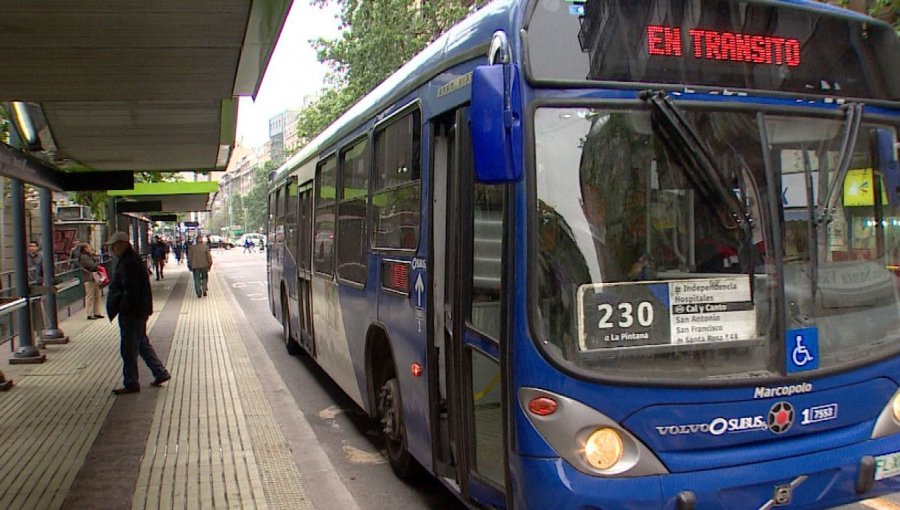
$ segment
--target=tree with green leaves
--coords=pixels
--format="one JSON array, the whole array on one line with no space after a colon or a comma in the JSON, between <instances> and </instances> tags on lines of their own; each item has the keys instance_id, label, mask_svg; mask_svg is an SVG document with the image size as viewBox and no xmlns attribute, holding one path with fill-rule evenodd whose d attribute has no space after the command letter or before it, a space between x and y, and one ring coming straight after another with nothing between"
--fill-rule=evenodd
<instances>
[{"instance_id":1,"label":"tree with green leaves","mask_svg":"<svg viewBox=\"0 0 900 510\"><path fill-rule=\"evenodd\" d=\"M277 170L277 165L271 161L267 161L264 165L257 168L254 174L254 184L250 191L244 196L245 223L244 227L246 232L257 232L265 229L268 210L268 195L269 175L273 172Z\"/></svg>"},{"instance_id":2,"label":"tree with green leaves","mask_svg":"<svg viewBox=\"0 0 900 510\"><path fill-rule=\"evenodd\" d=\"M308 141L318 134L357 101L453 25L488 1L485 0L380 0L376 2L361 0L313 0L312 4L322 6L335 1L340 7L342 35L336 39L319 39L314 42L319 61L326 64L330 70L325 88L318 97L301 110L298 126L298 135Z\"/></svg>"},{"instance_id":3,"label":"tree with green leaves","mask_svg":"<svg viewBox=\"0 0 900 510\"><path fill-rule=\"evenodd\" d=\"M232 225L241 225L246 231L245 222L245 216L244 203L242 195L238 193L235 193L230 196L228 206L230 212Z\"/></svg>"},{"instance_id":4,"label":"tree with green leaves","mask_svg":"<svg viewBox=\"0 0 900 510\"><path fill-rule=\"evenodd\" d=\"M900 36L900 0L818 0L823 3L836 4L843 7L859 11L880 19L892 24L892 25Z\"/></svg>"}]
</instances>

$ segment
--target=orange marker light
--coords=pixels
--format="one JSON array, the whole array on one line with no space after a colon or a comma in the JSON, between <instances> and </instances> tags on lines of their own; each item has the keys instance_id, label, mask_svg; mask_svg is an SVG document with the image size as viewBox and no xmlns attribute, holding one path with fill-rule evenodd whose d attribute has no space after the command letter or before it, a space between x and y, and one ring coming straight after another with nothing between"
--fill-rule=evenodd
<instances>
[{"instance_id":1,"label":"orange marker light","mask_svg":"<svg viewBox=\"0 0 900 510\"><path fill-rule=\"evenodd\" d=\"M558 409L558 405L556 401L550 398L544 397L536 397L529 402L528 408L531 413L540 416L548 416L554 413Z\"/></svg>"},{"instance_id":2,"label":"orange marker light","mask_svg":"<svg viewBox=\"0 0 900 510\"><path fill-rule=\"evenodd\" d=\"M419 377L423 374L423 369L421 365L417 363L413 363L411 366L411 372L414 377Z\"/></svg>"}]
</instances>

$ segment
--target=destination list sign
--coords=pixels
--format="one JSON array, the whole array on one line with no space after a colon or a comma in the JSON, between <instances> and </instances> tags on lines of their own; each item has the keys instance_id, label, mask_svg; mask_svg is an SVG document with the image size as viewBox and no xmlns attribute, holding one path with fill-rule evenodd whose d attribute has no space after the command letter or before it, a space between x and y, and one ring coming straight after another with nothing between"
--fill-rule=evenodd
<instances>
[{"instance_id":1,"label":"destination list sign","mask_svg":"<svg viewBox=\"0 0 900 510\"><path fill-rule=\"evenodd\" d=\"M578 291L579 313L579 347L584 352L608 349L653 346L702 344L748 340L756 337L756 313L753 304L749 276L742 275L717 278L582 285Z\"/></svg>"}]
</instances>

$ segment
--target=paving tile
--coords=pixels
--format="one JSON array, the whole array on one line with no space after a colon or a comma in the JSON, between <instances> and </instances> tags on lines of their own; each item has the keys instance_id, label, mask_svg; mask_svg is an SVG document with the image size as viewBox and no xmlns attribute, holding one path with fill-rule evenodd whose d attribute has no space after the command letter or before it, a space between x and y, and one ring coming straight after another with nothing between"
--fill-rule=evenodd
<instances>
[{"instance_id":1,"label":"paving tile","mask_svg":"<svg viewBox=\"0 0 900 510\"><path fill-rule=\"evenodd\" d=\"M60 324L73 341L48 350L48 361L40 365L16 365L3 369L4 374L15 382L13 390L0 394L0 509L60 508L107 416L115 398L110 391L119 381L121 370L118 348L119 334L117 325L104 321L87 321L79 317L72 317ZM154 309L161 310L170 293L156 291L154 295ZM147 325L151 329L158 315L153 315Z\"/></svg>"}]
</instances>

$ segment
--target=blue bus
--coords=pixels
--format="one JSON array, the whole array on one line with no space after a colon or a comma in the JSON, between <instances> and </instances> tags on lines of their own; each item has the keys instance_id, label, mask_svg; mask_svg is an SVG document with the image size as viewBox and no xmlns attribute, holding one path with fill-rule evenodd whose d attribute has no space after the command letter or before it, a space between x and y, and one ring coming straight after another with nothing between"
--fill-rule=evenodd
<instances>
[{"instance_id":1,"label":"blue bus","mask_svg":"<svg viewBox=\"0 0 900 510\"><path fill-rule=\"evenodd\" d=\"M282 323L287 351L312 357L353 400L381 423L391 467L402 478L424 469L473 507L614 509L821 508L900 491L900 173L897 154L900 119L900 44L891 26L865 16L807 0L496 0L449 31L389 78L280 168L270 181L268 275L272 312Z\"/></svg>"}]
</instances>

